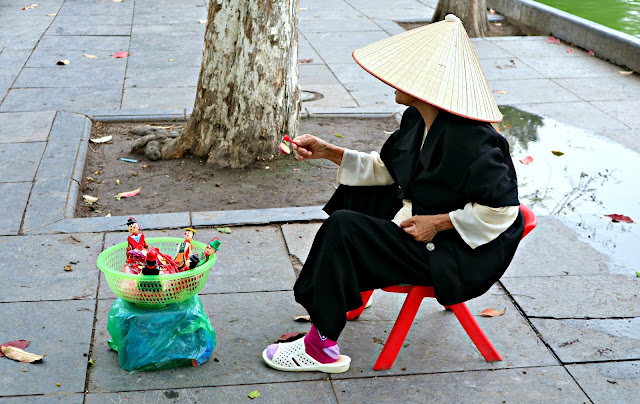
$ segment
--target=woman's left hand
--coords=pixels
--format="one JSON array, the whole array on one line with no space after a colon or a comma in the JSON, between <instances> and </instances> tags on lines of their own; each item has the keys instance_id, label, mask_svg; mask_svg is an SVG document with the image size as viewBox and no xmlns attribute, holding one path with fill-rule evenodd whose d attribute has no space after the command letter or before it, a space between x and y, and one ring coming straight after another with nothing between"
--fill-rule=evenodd
<instances>
[{"instance_id":1,"label":"woman's left hand","mask_svg":"<svg viewBox=\"0 0 640 404\"><path fill-rule=\"evenodd\" d=\"M453 225L448 214L442 214L438 215L432 215L414 216L400 223L400 227L407 233L414 237L414 239L420 242L426 243L431 241L439 231L445 230L453 228Z\"/></svg>"}]
</instances>

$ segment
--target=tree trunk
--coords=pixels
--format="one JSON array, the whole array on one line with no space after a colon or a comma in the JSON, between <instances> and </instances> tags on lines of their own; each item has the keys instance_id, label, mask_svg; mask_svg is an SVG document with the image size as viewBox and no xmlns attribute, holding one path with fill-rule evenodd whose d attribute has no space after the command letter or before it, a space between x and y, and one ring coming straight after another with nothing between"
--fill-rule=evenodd
<instances>
[{"instance_id":1,"label":"tree trunk","mask_svg":"<svg viewBox=\"0 0 640 404\"><path fill-rule=\"evenodd\" d=\"M163 158L177 158L188 152L195 156L206 157L206 162L218 167L242 168L255 161L272 158L277 151L278 142L285 134L296 135L299 127L300 95L298 76L298 43L297 28L299 0L210 0L202 64L194 107L184 133L163 149Z\"/></svg>"},{"instance_id":2,"label":"tree trunk","mask_svg":"<svg viewBox=\"0 0 640 404\"><path fill-rule=\"evenodd\" d=\"M439 0L438 4L433 15L432 22L442 21L447 14L455 14L462 22L470 38L471 37L483 37L485 32L489 29L486 4L486 0Z\"/></svg>"}]
</instances>

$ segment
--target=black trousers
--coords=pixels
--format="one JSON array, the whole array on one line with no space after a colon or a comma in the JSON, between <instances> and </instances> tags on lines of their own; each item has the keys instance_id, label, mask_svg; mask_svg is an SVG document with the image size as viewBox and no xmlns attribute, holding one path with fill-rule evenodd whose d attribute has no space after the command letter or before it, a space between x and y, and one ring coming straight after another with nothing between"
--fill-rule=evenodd
<instances>
[{"instance_id":1,"label":"black trousers","mask_svg":"<svg viewBox=\"0 0 640 404\"><path fill-rule=\"evenodd\" d=\"M352 187L341 185L324 209L330 216L323 224L316 235L308 257L294 288L295 300L305 307L317 329L330 339L337 340L346 323L346 312L358 308L363 304L360 292L400 284L432 285L426 245L416 240L390 221L402 205L396 194L397 186L371 187Z\"/></svg>"}]
</instances>

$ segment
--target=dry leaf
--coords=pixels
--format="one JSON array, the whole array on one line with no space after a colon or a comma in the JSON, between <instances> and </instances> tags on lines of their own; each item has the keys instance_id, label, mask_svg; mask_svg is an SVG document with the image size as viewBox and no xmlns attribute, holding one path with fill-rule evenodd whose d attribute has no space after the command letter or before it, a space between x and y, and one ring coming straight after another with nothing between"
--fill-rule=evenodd
<instances>
[{"instance_id":1,"label":"dry leaf","mask_svg":"<svg viewBox=\"0 0 640 404\"><path fill-rule=\"evenodd\" d=\"M560 40L559 39L552 36L550 36L545 40L550 43L559 44L560 42Z\"/></svg>"},{"instance_id":2,"label":"dry leaf","mask_svg":"<svg viewBox=\"0 0 640 404\"><path fill-rule=\"evenodd\" d=\"M314 60L311 58L309 59L301 59L300 58L299 63L306 64L311 62Z\"/></svg>"},{"instance_id":3,"label":"dry leaf","mask_svg":"<svg viewBox=\"0 0 640 404\"><path fill-rule=\"evenodd\" d=\"M495 21L494 26L502 26L502 23L500 22L496 22Z\"/></svg>"},{"instance_id":4,"label":"dry leaf","mask_svg":"<svg viewBox=\"0 0 640 404\"><path fill-rule=\"evenodd\" d=\"M495 15L496 13L495 9L490 8L489 11L490 14Z\"/></svg>"},{"instance_id":5,"label":"dry leaf","mask_svg":"<svg viewBox=\"0 0 640 404\"><path fill-rule=\"evenodd\" d=\"M4 347L6 346L13 347L21 349L23 349L27 347L30 341L28 340L15 340L17 341L12 341L0 344L0 347ZM4 356L4 352L0 352L0 357Z\"/></svg>"},{"instance_id":6,"label":"dry leaf","mask_svg":"<svg viewBox=\"0 0 640 404\"><path fill-rule=\"evenodd\" d=\"M67 65L71 62L68 60L60 60L55 63L58 65Z\"/></svg>"},{"instance_id":7,"label":"dry leaf","mask_svg":"<svg viewBox=\"0 0 640 404\"><path fill-rule=\"evenodd\" d=\"M113 0L113 2L123 2L123 0Z\"/></svg>"},{"instance_id":8,"label":"dry leaf","mask_svg":"<svg viewBox=\"0 0 640 404\"><path fill-rule=\"evenodd\" d=\"M65 265L64 267L64 271L69 272L71 272L73 270L71 266L72 265Z\"/></svg>"},{"instance_id":9,"label":"dry leaf","mask_svg":"<svg viewBox=\"0 0 640 404\"><path fill-rule=\"evenodd\" d=\"M572 48L568 48L566 52L572 54L570 53L574 53L574 50Z\"/></svg>"},{"instance_id":10,"label":"dry leaf","mask_svg":"<svg viewBox=\"0 0 640 404\"><path fill-rule=\"evenodd\" d=\"M251 391L248 395L249 398L252 399L256 398L260 396L260 392L257 390Z\"/></svg>"},{"instance_id":11,"label":"dry leaf","mask_svg":"<svg viewBox=\"0 0 640 404\"><path fill-rule=\"evenodd\" d=\"M496 310L492 308L485 310L479 314L478 315L478 316L487 317L496 317L501 316L505 314L506 309L500 310Z\"/></svg>"},{"instance_id":12,"label":"dry leaf","mask_svg":"<svg viewBox=\"0 0 640 404\"><path fill-rule=\"evenodd\" d=\"M141 189L141 187L138 188L138 189L131 191L120 193L119 194L115 196L116 200L119 200L124 197L126 198L131 197L138 195Z\"/></svg>"},{"instance_id":13,"label":"dry leaf","mask_svg":"<svg viewBox=\"0 0 640 404\"><path fill-rule=\"evenodd\" d=\"M90 205L98 201L99 197L95 197L90 195L83 195L84 202Z\"/></svg>"},{"instance_id":14,"label":"dry leaf","mask_svg":"<svg viewBox=\"0 0 640 404\"><path fill-rule=\"evenodd\" d=\"M47 16L55 16L58 14L56 13L51 13L47 14Z\"/></svg>"},{"instance_id":15,"label":"dry leaf","mask_svg":"<svg viewBox=\"0 0 640 404\"><path fill-rule=\"evenodd\" d=\"M493 92L497 94L506 94L510 93L508 91L500 90L494 90Z\"/></svg>"},{"instance_id":16,"label":"dry leaf","mask_svg":"<svg viewBox=\"0 0 640 404\"><path fill-rule=\"evenodd\" d=\"M86 54L85 52L84 56L85 58L94 59L98 59L98 56L97 56L90 54Z\"/></svg>"},{"instance_id":17,"label":"dry leaf","mask_svg":"<svg viewBox=\"0 0 640 404\"><path fill-rule=\"evenodd\" d=\"M556 156L560 156L564 155L564 152L559 151L555 150L551 152L553 153L551 154L554 154Z\"/></svg>"},{"instance_id":18,"label":"dry leaf","mask_svg":"<svg viewBox=\"0 0 640 404\"><path fill-rule=\"evenodd\" d=\"M291 332L282 335L275 341L276 343L285 342L291 342L299 339L303 337L308 333L304 332Z\"/></svg>"},{"instance_id":19,"label":"dry leaf","mask_svg":"<svg viewBox=\"0 0 640 404\"><path fill-rule=\"evenodd\" d=\"M21 349L9 346L3 346L1 349L4 354L7 358L22 362L29 363L40 360L47 355L38 355L27 352Z\"/></svg>"},{"instance_id":20,"label":"dry leaf","mask_svg":"<svg viewBox=\"0 0 640 404\"><path fill-rule=\"evenodd\" d=\"M206 24L207 22L207 20L205 19L199 19L198 22L200 24Z\"/></svg>"},{"instance_id":21,"label":"dry leaf","mask_svg":"<svg viewBox=\"0 0 640 404\"><path fill-rule=\"evenodd\" d=\"M116 186L120 185L120 180L118 179L115 180L115 185L118 185Z\"/></svg>"},{"instance_id":22,"label":"dry leaf","mask_svg":"<svg viewBox=\"0 0 640 404\"><path fill-rule=\"evenodd\" d=\"M533 162L533 158L530 156L528 156L524 158L520 160L519 160L522 164L527 165Z\"/></svg>"},{"instance_id":23,"label":"dry leaf","mask_svg":"<svg viewBox=\"0 0 640 404\"><path fill-rule=\"evenodd\" d=\"M116 52L113 56L113 58L124 58L128 57L128 53L127 52L119 51L121 52Z\"/></svg>"},{"instance_id":24,"label":"dry leaf","mask_svg":"<svg viewBox=\"0 0 640 404\"><path fill-rule=\"evenodd\" d=\"M95 143L105 143L111 140L112 140L112 136L110 135L102 137L89 140L92 142Z\"/></svg>"},{"instance_id":25,"label":"dry leaf","mask_svg":"<svg viewBox=\"0 0 640 404\"><path fill-rule=\"evenodd\" d=\"M111 217L112 216L110 212L106 215L104 216L106 217Z\"/></svg>"},{"instance_id":26,"label":"dry leaf","mask_svg":"<svg viewBox=\"0 0 640 404\"><path fill-rule=\"evenodd\" d=\"M310 322L310 316L308 315L302 315L300 316L294 316L294 321L303 322Z\"/></svg>"},{"instance_id":27,"label":"dry leaf","mask_svg":"<svg viewBox=\"0 0 640 404\"><path fill-rule=\"evenodd\" d=\"M228 227L219 227L221 228L216 228L217 231L221 233L227 234L231 234L232 232L232 230Z\"/></svg>"},{"instance_id":28,"label":"dry leaf","mask_svg":"<svg viewBox=\"0 0 640 404\"><path fill-rule=\"evenodd\" d=\"M32 4L29 6L23 7L22 10L29 10L34 8L38 6L38 4Z\"/></svg>"},{"instance_id":29,"label":"dry leaf","mask_svg":"<svg viewBox=\"0 0 640 404\"><path fill-rule=\"evenodd\" d=\"M394 133L393 131L388 131L384 130L384 132L385 134L390 135Z\"/></svg>"},{"instance_id":30,"label":"dry leaf","mask_svg":"<svg viewBox=\"0 0 640 404\"><path fill-rule=\"evenodd\" d=\"M613 222L630 223L634 223L634 221L629 217L624 215L616 214L607 214L609 215L605 215L605 216L610 218Z\"/></svg>"},{"instance_id":31,"label":"dry leaf","mask_svg":"<svg viewBox=\"0 0 640 404\"><path fill-rule=\"evenodd\" d=\"M335 134L335 137L342 138L343 138L343 136L339 134Z\"/></svg>"},{"instance_id":32,"label":"dry leaf","mask_svg":"<svg viewBox=\"0 0 640 404\"><path fill-rule=\"evenodd\" d=\"M594 50L589 50L588 53L589 56L594 56L595 54Z\"/></svg>"},{"instance_id":33,"label":"dry leaf","mask_svg":"<svg viewBox=\"0 0 640 404\"><path fill-rule=\"evenodd\" d=\"M632 71L619 71L620 74L625 75L630 75L634 72Z\"/></svg>"}]
</instances>

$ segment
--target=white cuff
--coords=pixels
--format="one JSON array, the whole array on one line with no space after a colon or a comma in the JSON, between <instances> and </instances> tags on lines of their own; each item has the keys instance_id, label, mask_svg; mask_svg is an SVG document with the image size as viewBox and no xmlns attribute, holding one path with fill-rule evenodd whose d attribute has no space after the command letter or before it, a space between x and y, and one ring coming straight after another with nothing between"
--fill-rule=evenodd
<instances>
[{"instance_id":1,"label":"white cuff","mask_svg":"<svg viewBox=\"0 0 640 404\"><path fill-rule=\"evenodd\" d=\"M462 238L472 249L490 242L496 238L512 225L518 216L519 206L510 206L497 208L493 208L473 203L467 203L463 208L449 213L450 218L455 228Z\"/></svg>"},{"instance_id":2,"label":"white cuff","mask_svg":"<svg viewBox=\"0 0 640 404\"><path fill-rule=\"evenodd\" d=\"M337 175L338 183L351 186L366 186L389 185L394 183L394 181L377 151L369 154L348 149L345 149Z\"/></svg>"}]
</instances>

